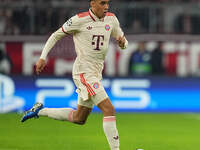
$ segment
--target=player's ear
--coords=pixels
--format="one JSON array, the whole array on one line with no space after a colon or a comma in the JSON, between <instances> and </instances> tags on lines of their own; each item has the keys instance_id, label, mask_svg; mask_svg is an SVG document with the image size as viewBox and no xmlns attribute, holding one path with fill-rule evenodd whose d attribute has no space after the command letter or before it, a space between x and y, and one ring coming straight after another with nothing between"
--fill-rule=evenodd
<instances>
[{"instance_id":1,"label":"player's ear","mask_svg":"<svg viewBox=\"0 0 200 150\"><path fill-rule=\"evenodd\" d=\"M93 7L94 7L95 3L95 0L91 0L90 2L90 6Z\"/></svg>"}]
</instances>

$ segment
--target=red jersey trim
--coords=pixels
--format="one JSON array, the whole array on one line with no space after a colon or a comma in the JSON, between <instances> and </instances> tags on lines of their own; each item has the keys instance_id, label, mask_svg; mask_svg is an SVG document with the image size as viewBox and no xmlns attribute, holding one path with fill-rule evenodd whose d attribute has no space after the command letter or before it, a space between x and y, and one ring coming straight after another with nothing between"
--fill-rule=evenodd
<instances>
[{"instance_id":1,"label":"red jersey trim","mask_svg":"<svg viewBox=\"0 0 200 150\"><path fill-rule=\"evenodd\" d=\"M93 16L92 16L90 12L88 12L93 21L96 21Z\"/></svg>"},{"instance_id":2,"label":"red jersey trim","mask_svg":"<svg viewBox=\"0 0 200 150\"><path fill-rule=\"evenodd\" d=\"M89 12L84 12L77 14L79 18L81 18L89 15Z\"/></svg>"},{"instance_id":3,"label":"red jersey trim","mask_svg":"<svg viewBox=\"0 0 200 150\"><path fill-rule=\"evenodd\" d=\"M62 31L66 34L68 34L64 29L62 25Z\"/></svg>"},{"instance_id":4,"label":"red jersey trim","mask_svg":"<svg viewBox=\"0 0 200 150\"><path fill-rule=\"evenodd\" d=\"M106 16L115 16L115 14L113 13L108 12L107 11Z\"/></svg>"}]
</instances>

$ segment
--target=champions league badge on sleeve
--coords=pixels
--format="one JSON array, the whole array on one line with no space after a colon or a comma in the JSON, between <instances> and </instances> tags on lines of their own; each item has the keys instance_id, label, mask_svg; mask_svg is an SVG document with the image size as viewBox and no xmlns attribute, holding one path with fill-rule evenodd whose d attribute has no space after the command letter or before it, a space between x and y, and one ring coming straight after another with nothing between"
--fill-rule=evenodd
<instances>
[{"instance_id":1,"label":"champions league badge on sleeve","mask_svg":"<svg viewBox=\"0 0 200 150\"><path fill-rule=\"evenodd\" d=\"M108 31L110 30L110 26L108 25L109 24L105 25L105 30Z\"/></svg>"},{"instance_id":2,"label":"champions league badge on sleeve","mask_svg":"<svg viewBox=\"0 0 200 150\"><path fill-rule=\"evenodd\" d=\"M72 24L72 18L70 18L70 19L66 21L66 25L69 26L73 25Z\"/></svg>"}]
</instances>

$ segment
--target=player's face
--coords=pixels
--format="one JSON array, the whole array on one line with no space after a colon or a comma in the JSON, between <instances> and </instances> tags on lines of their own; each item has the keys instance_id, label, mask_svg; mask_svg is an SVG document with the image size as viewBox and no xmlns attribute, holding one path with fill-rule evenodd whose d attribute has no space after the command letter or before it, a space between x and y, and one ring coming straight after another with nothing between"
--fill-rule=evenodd
<instances>
[{"instance_id":1,"label":"player's face","mask_svg":"<svg viewBox=\"0 0 200 150\"><path fill-rule=\"evenodd\" d=\"M109 0L95 0L91 2L91 6L94 13L97 17L101 18L105 17L106 13L108 12L109 6Z\"/></svg>"}]
</instances>

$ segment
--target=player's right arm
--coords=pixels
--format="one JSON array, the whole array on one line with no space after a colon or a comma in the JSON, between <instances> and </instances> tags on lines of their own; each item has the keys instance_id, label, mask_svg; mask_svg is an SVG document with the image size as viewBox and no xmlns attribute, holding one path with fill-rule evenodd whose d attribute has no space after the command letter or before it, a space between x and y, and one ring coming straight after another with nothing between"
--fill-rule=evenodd
<instances>
[{"instance_id":1,"label":"player's right arm","mask_svg":"<svg viewBox=\"0 0 200 150\"><path fill-rule=\"evenodd\" d=\"M42 51L42 53L39 60L37 61L36 66L36 72L37 74L41 73L44 68L46 64L46 62L45 61L48 54L52 48L57 42L58 41L64 37L68 34L72 34L78 31L80 26L79 23L80 25L79 21L80 22L77 15L71 18L63 24L64 25L60 28L50 36L45 45Z\"/></svg>"},{"instance_id":2,"label":"player's right arm","mask_svg":"<svg viewBox=\"0 0 200 150\"><path fill-rule=\"evenodd\" d=\"M64 37L65 36L67 35L62 31L61 27L60 29L59 29L50 36L45 45L42 51L42 53L39 60L37 61L36 66L36 72L37 74L41 73L44 68L46 64L46 62L45 61L47 56L49 52L56 43L58 41Z\"/></svg>"}]
</instances>

